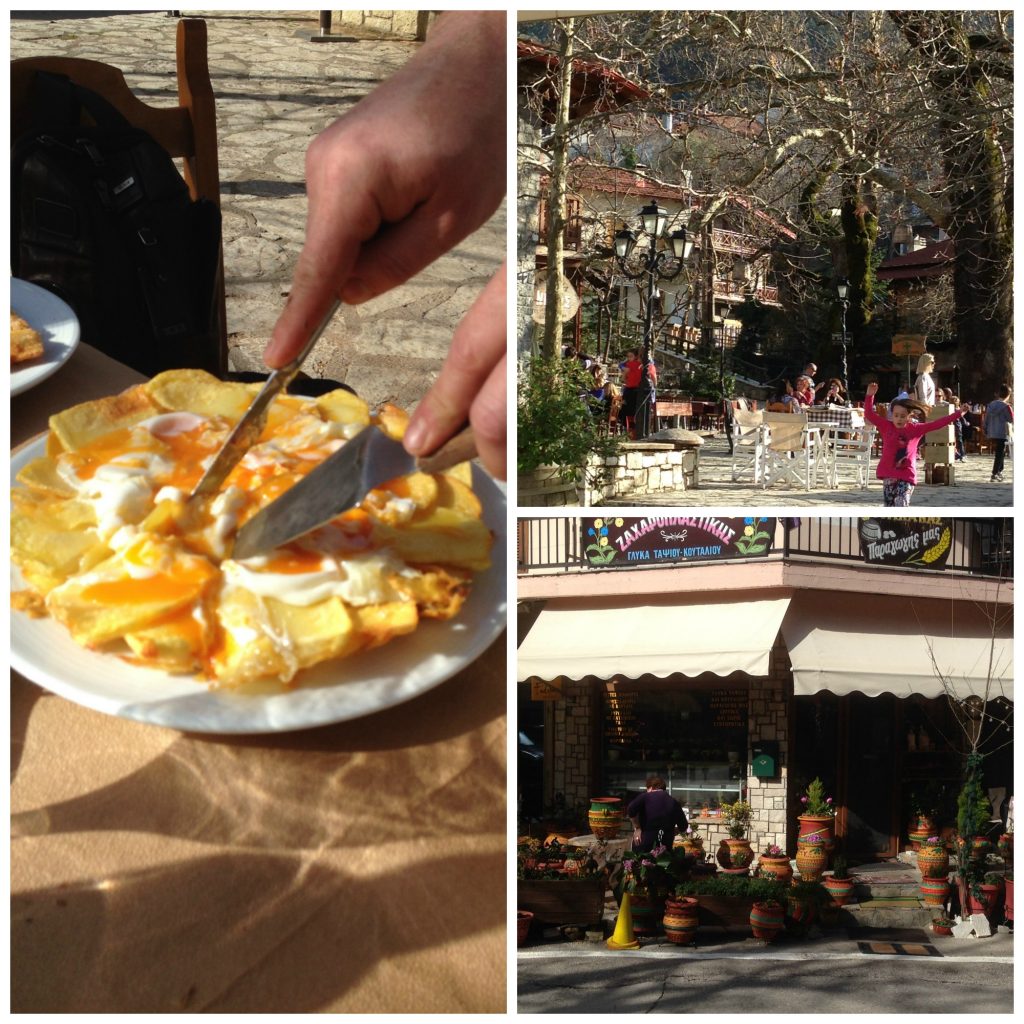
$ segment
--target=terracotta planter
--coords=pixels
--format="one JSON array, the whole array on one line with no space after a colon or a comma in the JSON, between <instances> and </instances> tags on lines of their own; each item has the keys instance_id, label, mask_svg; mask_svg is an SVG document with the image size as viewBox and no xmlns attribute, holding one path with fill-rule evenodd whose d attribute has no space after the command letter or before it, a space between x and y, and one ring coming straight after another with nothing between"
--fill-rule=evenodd
<instances>
[{"instance_id":1,"label":"terracotta planter","mask_svg":"<svg viewBox=\"0 0 1024 1024\"><path fill-rule=\"evenodd\" d=\"M828 852L821 843L809 843L799 842L796 857L796 868L802 880L809 881L820 881L828 863Z\"/></svg>"},{"instance_id":2,"label":"terracotta planter","mask_svg":"<svg viewBox=\"0 0 1024 1024\"><path fill-rule=\"evenodd\" d=\"M920 890L925 905L942 907L946 904L950 891L950 883L944 878L926 878L921 881Z\"/></svg>"},{"instance_id":3,"label":"terracotta planter","mask_svg":"<svg viewBox=\"0 0 1024 1024\"><path fill-rule=\"evenodd\" d=\"M794 873L789 857L771 857L762 854L758 863L758 873L764 878L771 878L787 884L792 880Z\"/></svg>"},{"instance_id":4,"label":"terracotta planter","mask_svg":"<svg viewBox=\"0 0 1024 1024\"><path fill-rule=\"evenodd\" d=\"M952 925L940 924L933 921L931 927L934 934L940 935L951 936L952 934Z\"/></svg>"},{"instance_id":5,"label":"terracotta planter","mask_svg":"<svg viewBox=\"0 0 1024 1024\"><path fill-rule=\"evenodd\" d=\"M719 865L726 871L739 873L748 871L755 856L748 839L740 839L726 838L721 841L716 856Z\"/></svg>"},{"instance_id":6,"label":"terracotta planter","mask_svg":"<svg viewBox=\"0 0 1024 1024\"><path fill-rule=\"evenodd\" d=\"M917 865L924 879L945 879L949 872L949 851L943 846L921 846L917 855Z\"/></svg>"},{"instance_id":7,"label":"terracotta planter","mask_svg":"<svg viewBox=\"0 0 1024 1024\"><path fill-rule=\"evenodd\" d=\"M658 896L644 895L630 892L630 905L635 936L654 936L659 934L665 911L666 900L665 896Z\"/></svg>"},{"instance_id":8,"label":"terracotta planter","mask_svg":"<svg viewBox=\"0 0 1024 1024\"><path fill-rule=\"evenodd\" d=\"M684 849L685 853L692 857L699 863L703 861L705 857L705 853L703 844L703 840L696 840L683 838L675 843Z\"/></svg>"},{"instance_id":9,"label":"terracotta planter","mask_svg":"<svg viewBox=\"0 0 1024 1024\"><path fill-rule=\"evenodd\" d=\"M936 824L932 816L925 814L918 814L916 817L916 824L913 831L917 833L923 833L926 837L937 835Z\"/></svg>"},{"instance_id":10,"label":"terracotta planter","mask_svg":"<svg viewBox=\"0 0 1024 1024\"><path fill-rule=\"evenodd\" d=\"M1004 915L1007 921L1013 922L1013 878L1006 878L1004 885Z\"/></svg>"},{"instance_id":11,"label":"terracotta planter","mask_svg":"<svg viewBox=\"0 0 1024 1024\"><path fill-rule=\"evenodd\" d=\"M800 815L798 819L800 827L798 841L812 835L817 835L821 837L828 852L832 851L835 843L834 832L834 817L830 815L824 816Z\"/></svg>"},{"instance_id":12,"label":"terracotta planter","mask_svg":"<svg viewBox=\"0 0 1024 1024\"><path fill-rule=\"evenodd\" d=\"M830 876L823 879L823 884L836 906L844 906L852 900L856 881L852 878L837 879Z\"/></svg>"},{"instance_id":13,"label":"terracotta planter","mask_svg":"<svg viewBox=\"0 0 1024 1024\"><path fill-rule=\"evenodd\" d=\"M517 913L517 946L521 946L526 943L529 931L534 915L531 911L518 910Z\"/></svg>"},{"instance_id":14,"label":"terracotta planter","mask_svg":"<svg viewBox=\"0 0 1024 1024\"><path fill-rule=\"evenodd\" d=\"M517 884L517 907L532 912L538 922L550 924L577 925L585 926L600 922L603 918L606 883L604 878L574 879L569 877L562 879L519 880Z\"/></svg>"},{"instance_id":15,"label":"terracotta planter","mask_svg":"<svg viewBox=\"0 0 1024 1024\"><path fill-rule=\"evenodd\" d=\"M699 921L699 904L695 896L666 899L662 925L666 938L672 943L686 945L694 943Z\"/></svg>"},{"instance_id":16,"label":"terracotta planter","mask_svg":"<svg viewBox=\"0 0 1024 1024\"><path fill-rule=\"evenodd\" d=\"M1000 883L993 884L984 883L980 886L981 896L980 900L976 897L970 887L961 885L962 908L965 915L976 914L985 914L992 922L997 918L1002 902L1004 886Z\"/></svg>"},{"instance_id":17,"label":"terracotta planter","mask_svg":"<svg viewBox=\"0 0 1024 1024\"><path fill-rule=\"evenodd\" d=\"M621 829L623 814L622 800L618 798L608 797L591 798L590 808L588 815L588 823L592 834L599 838L609 839L617 837Z\"/></svg>"},{"instance_id":18,"label":"terracotta planter","mask_svg":"<svg viewBox=\"0 0 1024 1024\"><path fill-rule=\"evenodd\" d=\"M785 927L785 908L780 904L774 901L754 902L750 912L749 919L751 929L755 938L771 943Z\"/></svg>"},{"instance_id":19,"label":"terracotta planter","mask_svg":"<svg viewBox=\"0 0 1024 1024\"><path fill-rule=\"evenodd\" d=\"M913 851L919 852L925 840L935 833L923 831L911 831L908 835L908 840Z\"/></svg>"},{"instance_id":20,"label":"terracotta planter","mask_svg":"<svg viewBox=\"0 0 1024 1024\"><path fill-rule=\"evenodd\" d=\"M786 914L786 928L797 934L803 934L814 920L815 912L814 903L809 900L791 898L787 901Z\"/></svg>"}]
</instances>

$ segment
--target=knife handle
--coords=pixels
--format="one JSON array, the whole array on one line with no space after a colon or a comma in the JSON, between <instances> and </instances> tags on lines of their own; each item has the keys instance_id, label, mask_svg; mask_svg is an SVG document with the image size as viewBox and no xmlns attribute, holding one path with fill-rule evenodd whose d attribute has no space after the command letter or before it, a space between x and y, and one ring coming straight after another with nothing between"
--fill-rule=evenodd
<instances>
[{"instance_id":1,"label":"knife handle","mask_svg":"<svg viewBox=\"0 0 1024 1024\"><path fill-rule=\"evenodd\" d=\"M467 426L430 455L416 458L416 465L419 470L426 473L437 473L473 458L478 454L472 427Z\"/></svg>"}]
</instances>

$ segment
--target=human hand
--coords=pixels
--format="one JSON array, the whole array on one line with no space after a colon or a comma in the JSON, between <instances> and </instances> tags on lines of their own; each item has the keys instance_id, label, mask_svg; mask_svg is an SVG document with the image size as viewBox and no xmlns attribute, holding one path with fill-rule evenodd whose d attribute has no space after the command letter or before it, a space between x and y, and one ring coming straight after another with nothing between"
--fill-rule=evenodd
<instances>
[{"instance_id":1,"label":"human hand","mask_svg":"<svg viewBox=\"0 0 1024 1024\"><path fill-rule=\"evenodd\" d=\"M289 300L275 327L263 357L269 367L280 367L294 357L336 296L351 304L362 303L409 279L485 222L500 203L505 191L505 12L446 12L439 18L421 49L407 64L319 135L306 152L308 206L306 239L295 269Z\"/></svg>"},{"instance_id":2,"label":"human hand","mask_svg":"<svg viewBox=\"0 0 1024 1024\"><path fill-rule=\"evenodd\" d=\"M481 463L497 478L506 479L506 286L504 265L487 285L455 330L449 352L437 380L414 411L404 437L404 446L413 455L429 454L453 435L468 420L473 428Z\"/></svg>"},{"instance_id":3,"label":"human hand","mask_svg":"<svg viewBox=\"0 0 1024 1024\"><path fill-rule=\"evenodd\" d=\"M871 382L867 387L866 392L867 396L874 397L877 393L879 389L879 386L877 382Z\"/></svg>"}]
</instances>

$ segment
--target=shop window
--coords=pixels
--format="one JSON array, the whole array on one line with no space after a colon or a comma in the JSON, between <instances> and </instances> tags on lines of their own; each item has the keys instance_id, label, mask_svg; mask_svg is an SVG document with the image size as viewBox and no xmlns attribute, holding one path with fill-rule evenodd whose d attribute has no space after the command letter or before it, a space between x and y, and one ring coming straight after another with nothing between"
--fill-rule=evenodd
<instances>
[{"instance_id":1,"label":"shop window","mask_svg":"<svg viewBox=\"0 0 1024 1024\"><path fill-rule=\"evenodd\" d=\"M745 798L748 725L746 688L694 688L690 679L670 688L650 688L638 683L607 682L602 693L602 747L601 772L603 792L629 799L644 790L647 777L657 775L664 779L667 790L695 815L704 805L710 808Z\"/></svg>"}]
</instances>

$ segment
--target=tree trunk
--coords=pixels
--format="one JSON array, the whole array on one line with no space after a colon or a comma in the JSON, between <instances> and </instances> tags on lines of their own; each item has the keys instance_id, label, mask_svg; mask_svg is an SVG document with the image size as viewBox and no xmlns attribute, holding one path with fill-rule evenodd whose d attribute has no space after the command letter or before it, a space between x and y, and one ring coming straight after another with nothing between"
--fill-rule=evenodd
<instances>
[{"instance_id":1,"label":"tree trunk","mask_svg":"<svg viewBox=\"0 0 1024 1024\"><path fill-rule=\"evenodd\" d=\"M548 195L548 221L546 238L547 254L545 321L541 355L548 360L561 355L563 291L564 238L566 221L567 159L571 97L572 63L574 40L574 19L570 18L560 22L562 41L560 49L559 102L551 143L552 149L552 161Z\"/></svg>"}]
</instances>

